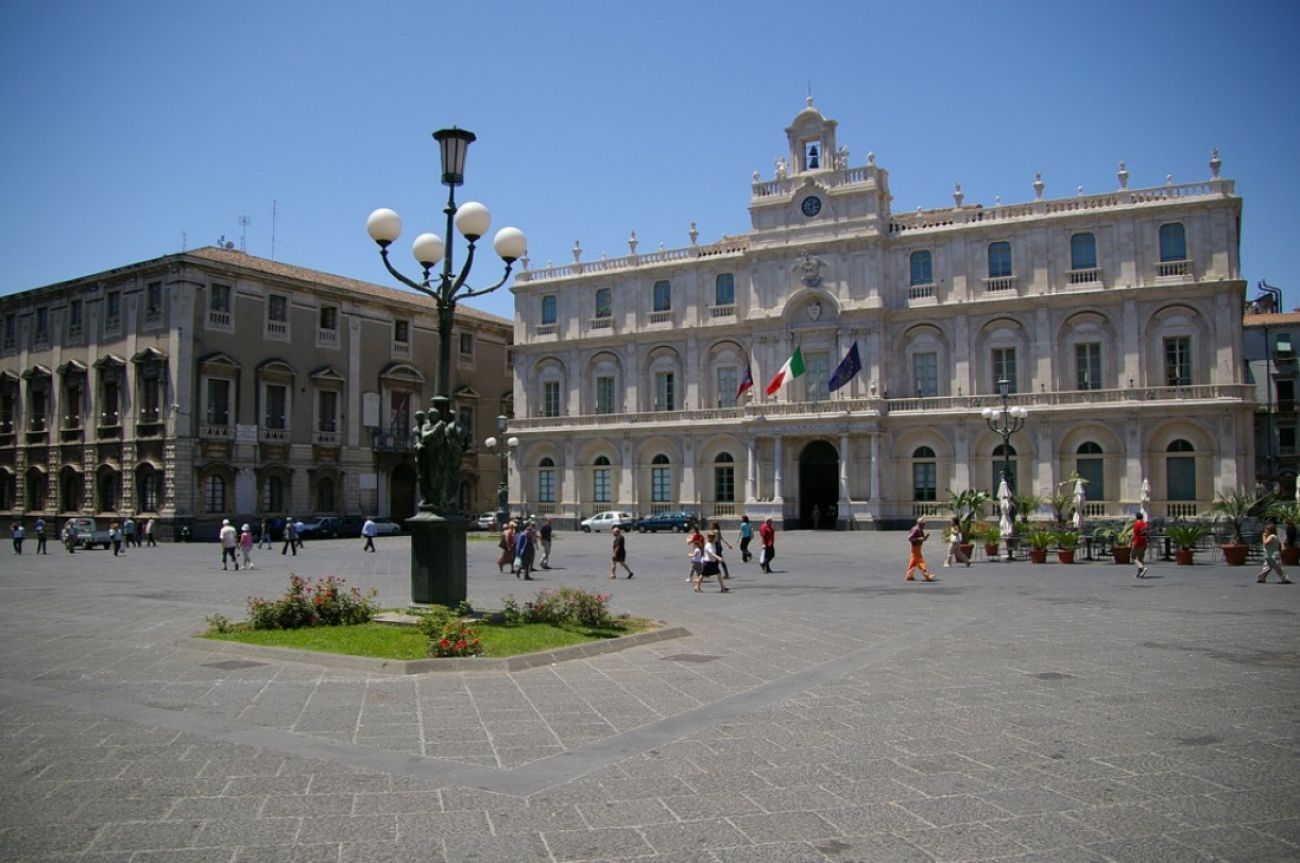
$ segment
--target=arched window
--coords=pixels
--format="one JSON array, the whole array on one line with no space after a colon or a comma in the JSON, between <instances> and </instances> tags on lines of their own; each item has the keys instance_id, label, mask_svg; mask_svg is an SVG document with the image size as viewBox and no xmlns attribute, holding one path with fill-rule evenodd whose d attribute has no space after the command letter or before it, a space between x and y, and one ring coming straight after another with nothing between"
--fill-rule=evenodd
<instances>
[{"instance_id":1,"label":"arched window","mask_svg":"<svg viewBox=\"0 0 1300 863\"><path fill-rule=\"evenodd\" d=\"M909 259L910 279L910 286L927 285L933 284L932 261L931 251L926 250L912 252Z\"/></svg>"},{"instance_id":2,"label":"arched window","mask_svg":"<svg viewBox=\"0 0 1300 863\"><path fill-rule=\"evenodd\" d=\"M318 479L316 487L316 508L318 512L332 512L336 509L335 504L335 490L333 478L328 477L322 477Z\"/></svg>"},{"instance_id":3,"label":"arched window","mask_svg":"<svg viewBox=\"0 0 1300 863\"><path fill-rule=\"evenodd\" d=\"M539 462L538 481L538 502L550 504L555 502L555 463L550 457L545 457Z\"/></svg>"},{"instance_id":4,"label":"arched window","mask_svg":"<svg viewBox=\"0 0 1300 863\"><path fill-rule=\"evenodd\" d=\"M715 279L715 306L726 306L733 305L735 301L734 290L734 276L730 273L723 273L717 275Z\"/></svg>"},{"instance_id":5,"label":"arched window","mask_svg":"<svg viewBox=\"0 0 1300 863\"><path fill-rule=\"evenodd\" d=\"M1085 232L1072 235L1071 240L1071 270L1093 270L1097 265L1095 236L1091 233Z\"/></svg>"},{"instance_id":6,"label":"arched window","mask_svg":"<svg viewBox=\"0 0 1300 863\"><path fill-rule=\"evenodd\" d=\"M912 454L913 463L912 467L913 493L912 500L917 501L933 501L937 499L937 467L935 451L928 446L921 446L916 448Z\"/></svg>"},{"instance_id":7,"label":"arched window","mask_svg":"<svg viewBox=\"0 0 1300 863\"><path fill-rule=\"evenodd\" d=\"M1092 500L1106 500L1106 495L1105 491L1103 450L1097 443L1089 441L1083 443L1077 448L1076 471L1087 483L1085 487L1087 499Z\"/></svg>"},{"instance_id":8,"label":"arched window","mask_svg":"<svg viewBox=\"0 0 1300 863\"><path fill-rule=\"evenodd\" d=\"M999 241L990 244L988 248L988 278L994 278L1010 277L1013 273L1011 250L1009 242Z\"/></svg>"},{"instance_id":9,"label":"arched window","mask_svg":"<svg viewBox=\"0 0 1300 863\"><path fill-rule=\"evenodd\" d=\"M606 456L599 456L594 460L593 473L593 501L600 503L606 503L611 502L612 489L610 461Z\"/></svg>"},{"instance_id":10,"label":"arched window","mask_svg":"<svg viewBox=\"0 0 1300 863\"><path fill-rule=\"evenodd\" d=\"M994 490L995 496L1005 471L1010 488L1014 492L1018 490L1017 476L1016 451L1014 447L1007 445L1000 444L992 451L992 482L990 487Z\"/></svg>"},{"instance_id":11,"label":"arched window","mask_svg":"<svg viewBox=\"0 0 1300 863\"><path fill-rule=\"evenodd\" d=\"M671 474L671 467L668 457L663 454L658 454L652 459L651 476L651 495L652 503L666 503L672 501Z\"/></svg>"},{"instance_id":12,"label":"arched window","mask_svg":"<svg viewBox=\"0 0 1300 863\"><path fill-rule=\"evenodd\" d=\"M1160 256L1160 262L1182 261L1187 259L1184 226L1180 223L1169 223L1161 226L1159 230Z\"/></svg>"},{"instance_id":13,"label":"arched window","mask_svg":"<svg viewBox=\"0 0 1300 863\"><path fill-rule=\"evenodd\" d=\"M734 459L728 452L722 452L715 458L714 477L714 501L719 502L735 502L735 466Z\"/></svg>"},{"instance_id":14,"label":"arched window","mask_svg":"<svg viewBox=\"0 0 1300 863\"><path fill-rule=\"evenodd\" d=\"M70 466L61 469L59 483L60 511L70 513L80 512L84 491L83 476Z\"/></svg>"},{"instance_id":15,"label":"arched window","mask_svg":"<svg viewBox=\"0 0 1300 863\"><path fill-rule=\"evenodd\" d=\"M557 321L557 301L555 295L546 295L541 298L541 325L554 325Z\"/></svg>"},{"instance_id":16,"label":"arched window","mask_svg":"<svg viewBox=\"0 0 1300 863\"><path fill-rule=\"evenodd\" d=\"M1183 439L1177 439L1168 444L1166 462L1166 499L1170 501L1193 501L1197 499L1194 447L1191 443Z\"/></svg>"},{"instance_id":17,"label":"arched window","mask_svg":"<svg viewBox=\"0 0 1300 863\"><path fill-rule=\"evenodd\" d=\"M263 511L269 513L277 514L285 511L284 480L279 476L273 475L267 477L264 484Z\"/></svg>"},{"instance_id":18,"label":"arched window","mask_svg":"<svg viewBox=\"0 0 1300 863\"><path fill-rule=\"evenodd\" d=\"M137 471L137 492L140 510L146 512L156 512L160 509L161 495L161 473L152 464L144 464Z\"/></svg>"},{"instance_id":19,"label":"arched window","mask_svg":"<svg viewBox=\"0 0 1300 863\"><path fill-rule=\"evenodd\" d=\"M226 511L225 502L225 480L219 475L209 475L204 482L203 489L204 511L208 513L222 513Z\"/></svg>"},{"instance_id":20,"label":"arched window","mask_svg":"<svg viewBox=\"0 0 1300 863\"><path fill-rule=\"evenodd\" d=\"M610 318L612 314L611 292L609 288L598 288L595 293L595 318L600 319Z\"/></svg>"},{"instance_id":21,"label":"arched window","mask_svg":"<svg viewBox=\"0 0 1300 863\"><path fill-rule=\"evenodd\" d=\"M15 479L14 475L8 471L4 470L0 470L0 509L8 510L13 508L14 499Z\"/></svg>"},{"instance_id":22,"label":"arched window","mask_svg":"<svg viewBox=\"0 0 1300 863\"><path fill-rule=\"evenodd\" d=\"M45 474L35 468L30 468L27 473L27 509L31 511L44 511L47 495L47 480Z\"/></svg>"},{"instance_id":23,"label":"arched window","mask_svg":"<svg viewBox=\"0 0 1300 863\"><path fill-rule=\"evenodd\" d=\"M119 508L120 492L120 479L117 472L109 468L102 468L97 475L98 497L98 507L100 512L114 512Z\"/></svg>"}]
</instances>

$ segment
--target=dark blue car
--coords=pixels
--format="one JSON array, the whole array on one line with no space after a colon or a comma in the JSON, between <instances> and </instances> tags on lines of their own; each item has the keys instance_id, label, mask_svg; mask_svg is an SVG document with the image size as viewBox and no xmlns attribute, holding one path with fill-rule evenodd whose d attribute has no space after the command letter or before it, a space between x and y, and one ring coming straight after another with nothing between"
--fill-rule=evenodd
<instances>
[{"instance_id":1,"label":"dark blue car","mask_svg":"<svg viewBox=\"0 0 1300 863\"><path fill-rule=\"evenodd\" d=\"M691 528L700 524L699 514L688 511L672 511L649 516L638 519L632 527L642 533L664 530L681 532L685 532Z\"/></svg>"}]
</instances>

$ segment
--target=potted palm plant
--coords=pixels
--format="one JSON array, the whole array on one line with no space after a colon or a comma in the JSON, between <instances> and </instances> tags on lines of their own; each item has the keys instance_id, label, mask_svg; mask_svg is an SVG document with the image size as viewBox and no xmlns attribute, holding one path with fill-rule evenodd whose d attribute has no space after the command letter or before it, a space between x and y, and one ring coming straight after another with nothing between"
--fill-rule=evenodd
<instances>
[{"instance_id":1,"label":"potted palm plant","mask_svg":"<svg viewBox=\"0 0 1300 863\"><path fill-rule=\"evenodd\" d=\"M1074 563L1075 554L1081 539L1080 532L1070 529L1059 529L1054 534L1057 551L1058 561L1065 564L1070 564Z\"/></svg>"},{"instance_id":2,"label":"potted palm plant","mask_svg":"<svg viewBox=\"0 0 1300 863\"><path fill-rule=\"evenodd\" d=\"M1198 542L1210 533L1209 528L1203 524L1195 522L1185 522L1175 524L1166 528L1166 534L1175 545L1175 560L1178 565L1193 565L1193 556Z\"/></svg>"},{"instance_id":3,"label":"potted palm plant","mask_svg":"<svg viewBox=\"0 0 1300 863\"><path fill-rule=\"evenodd\" d=\"M1300 523L1300 503L1293 502L1275 504L1268 512L1268 517L1284 524L1284 543L1281 552L1281 559L1284 566L1295 566L1300 563L1300 544L1297 544L1297 527Z\"/></svg>"},{"instance_id":4,"label":"potted palm plant","mask_svg":"<svg viewBox=\"0 0 1300 863\"><path fill-rule=\"evenodd\" d=\"M1228 565L1239 566L1245 563L1249 547L1242 534L1244 523L1247 518L1258 515L1269 507L1272 498L1258 496L1250 492L1238 489L1224 489L1216 498L1211 507L1211 512L1220 520L1228 523L1232 531L1231 542L1222 544L1224 559Z\"/></svg>"},{"instance_id":5,"label":"potted palm plant","mask_svg":"<svg viewBox=\"0 0 1300 863\"><path fill-rule=\"evenodd\" d=\"M1051 506L1056 527L1060 528L1065 527L1068 521L1072 518L1074 511L1074 502L1073 495L1062 491L1058 491L1050 496L1047 501Z\"/></svg>"},{"instance_id":6,"label":"potted palm plant","mask_svg":"<svg viewBox=\"0 0 1300 863\"><path fill-rule=\"evenodd\" d=\"M946 507L959 521L963 541L960 547L968 559L974 547L973 525L983 506L990 498L989 492L969 488L956 494L949 488L949 498Z\"/></svg>"},{"instance_id":7,"label":"potted palm plant","mask_svg":"<svg viewBox=\"0 0 1300 863\"><path fill-rule=\"evenodd\" d=\"M1111 549L1114 562L1120 564L1129 564L1131 559L1133 527L1131 521L1118 529L1111 529L1112 536L1111 541Z\"/></svg>"},{"instance_id":8,"label":"potted palm plant","mask_svg":"<svg viewBox=\"0 0 1300 863\"><path fill-rule=\"evenodd\" d=\"M1054 532L1037 526L1024 534L1024 540L1030 548L1029 556L1032 563L1045 563L1048 549L1052 546L1055 541L1056 536Z\"/></svg>"},{"instance_id":9,"label":"potted palm plant","mask_svg":"<svg viewBox=\"0 0 1300 863\"><path fill-rule=\"evenodd\" d=\"M1046 501L1042 496L1029 492L1027 493L1013 495L1013 506L1021 524L1028 524L1030 516L1037 512Z\"/></svg>"},{"instance_id":10,"label":"potted palm plant","mask_svg":"<svg viewBox=\"0 0 1300 863\"><path fill-rule=\"evenodd\" d=\"M976 522L972 528L972 539L983 544L986 555L990 560L997 559L1001 534L999 526L995 523L989 522Z\"/></svg>"}]
</instances>

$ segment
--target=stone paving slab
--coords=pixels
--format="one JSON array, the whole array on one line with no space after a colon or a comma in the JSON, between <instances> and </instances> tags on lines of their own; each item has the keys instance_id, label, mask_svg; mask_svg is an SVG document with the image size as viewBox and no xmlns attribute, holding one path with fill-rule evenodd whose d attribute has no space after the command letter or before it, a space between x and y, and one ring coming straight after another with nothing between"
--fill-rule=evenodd
<instances>
[{"instance_id":1,"label":"stone paving slab","mask_svg":"<svg viewBox=\"0 0 1300 863\"><path fill-rule=\"evenodd\" d=\"M312 542L300 557L259 561L259 570L221 573L213 547L181 545L139 550L117 559L94 552L0 557L0 860L269 860L820 861L1300 861L1300 651L1295 588L1255 584L1248 568L1157 566L1146 583L1114 564L983 563L942 573L938 584L903 584L907 547L900 534L782 533L776 574L735 563L731 594L689 592L682 539L671 535L629 537L634 580L608 581L608 537L562 534L555 542L556 569L540 573L536 588L569 585L612 593L615 610L681 624L691 635L554 665L401 676L271 659L221 666L233 656L176 646L212 612L240 617L245 596L279 594L290 571L378 587L383 605L407 603L409 549L402 538L383 539L375 556L349 541ZM526 586L496 572L492 542L470 544L470 601L486 608Z\"/></svg>"}]
</instances>

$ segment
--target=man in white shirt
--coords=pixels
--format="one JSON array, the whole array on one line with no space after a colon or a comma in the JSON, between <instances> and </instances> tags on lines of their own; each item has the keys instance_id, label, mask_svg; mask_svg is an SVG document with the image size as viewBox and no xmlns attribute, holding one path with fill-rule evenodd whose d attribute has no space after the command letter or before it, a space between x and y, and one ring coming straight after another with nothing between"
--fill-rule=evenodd
<instances>
[{"instance_id":1,"label":"man in white shirt","mask_svg":"<svg viewBox=\"0 0 1300 863\"><path fill-rule=\"evenodd\" d=\"M222 526L219 535L219 539L222 551L222 569L227 571L227 556L235 570L240 570L236 557L237 535L236 529L231 524L230 519L223 519Z\"/></svg>"},{"instance_id":2,"label":"man in white shirt","mask_svg":"<svg viewBox=\"0 0 1300 863\"><path fill-rule=\"evenodd\" d=\"M377 527L372 517L368 517L363 525L361 533L365 540L363 551L376 552L373 540L377 533Z\"/></svg>"}]
</instances>

